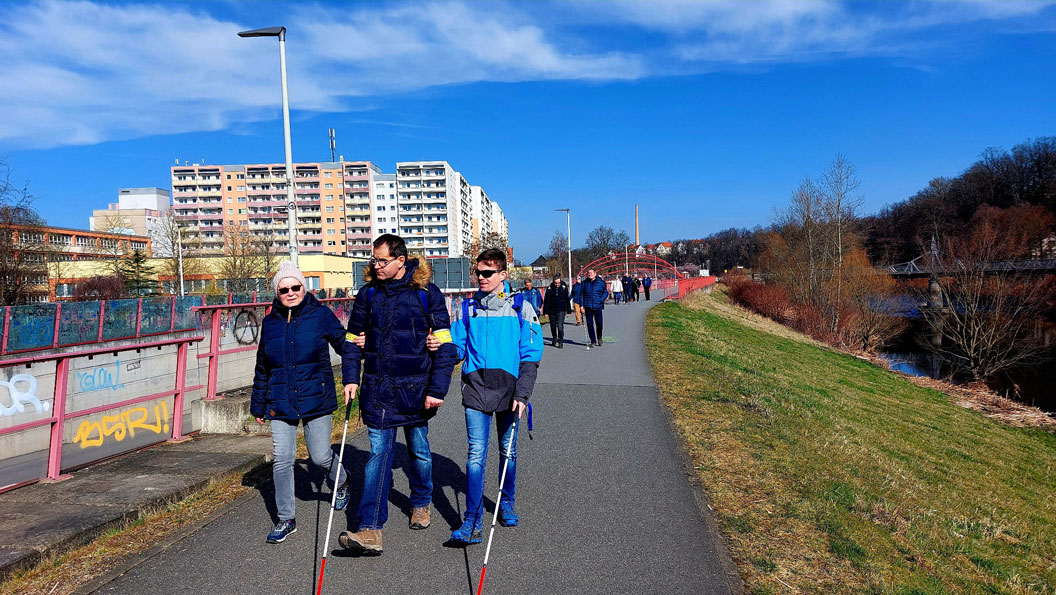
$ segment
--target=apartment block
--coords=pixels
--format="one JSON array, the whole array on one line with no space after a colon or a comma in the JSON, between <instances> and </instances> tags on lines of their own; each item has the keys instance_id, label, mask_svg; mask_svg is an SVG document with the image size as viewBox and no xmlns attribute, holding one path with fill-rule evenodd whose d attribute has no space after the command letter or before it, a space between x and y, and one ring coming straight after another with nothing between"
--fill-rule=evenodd
<instances>
[{"instance_id":1,"label":"apartment block","mask_svg":"<svg viewBox=\"0 0 1056 595\"><path fill-rule=\"evenodd\" d=\"M168 244L162 238L165 220L170 215L171 205L169 191L159 188L150 187L146 188L120 188L118 194L118 203L109 203L107 209L94 210L89 220L89 230L151 237L153 242L155 256L170 256Z\"/></svg>"},{"instance_id":2,"label":"apartment block","mask_svg":"<svg viewBox=\"0 0 1056 595\"><path fill-rule=\"evenodd\" d=\"M223 252L225 228L242 227L281 253L289 248L285 163L234 165L205 165L199 164L171 167L174 213L185 229L184 241L204 254ZM370 162L339 162L296 163L293 167L298 249L299 253L362 256L365 245L368 256L372 233L370 222L370 187L372 178L382 171Z\"/></svg>"},{"instance_id":3,"label":"apartment block","mask_svg":"<svg viewBox=\"0 0 1056 595\"><path fill-rule=\"evenodd\" d=\"M337 162L294 163L294 185L299 252L341 255L364 258L371 256L373 240L385 232L404 236L410 249L429 257L462 256L483 233L495 232L507 236L504 216L479 185L474 187L446 161L398 162L396 174L386 174L371 161L346 161L342 158ZM171 167L173 208L176 217L184 227L184 242L205 254L223 253L225 229L242 226L280 252L288 249L285 164L234 165L188 165Z\"/></svg>"}]
</instances>

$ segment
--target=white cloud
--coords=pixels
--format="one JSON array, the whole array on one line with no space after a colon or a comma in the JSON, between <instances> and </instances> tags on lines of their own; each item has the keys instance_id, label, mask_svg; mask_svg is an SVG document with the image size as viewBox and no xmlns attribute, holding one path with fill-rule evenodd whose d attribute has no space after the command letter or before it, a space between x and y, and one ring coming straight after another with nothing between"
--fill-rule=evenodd
<instances>
[{"instance_id":1,"label":"white cloud","mask_svg":"<svg viewBox=\"0 0 1056 595\"><path fill-rule=\"evenodd\" d=\"M277 51L274 40L242 40L234 34L253 25L222 20L204 12L156 5L111 5L89 1L67 2L53 0L17 5L6 10L0 32L0 62L6 91L0 95L0 143L18 148L92 143L157 134L220 129L238 123L273 117L278 103ZM612 79L637 77L643 73L633 56L612 53L578 54L564 51L550 43L540 28L456 2L380 9L319 6L300 8L289 18L288 51L291 103L296 109L314 111L343 109L351 96L372 95L436 85L493 80L510 81L554 79Z\"/></svg>"},{"instance_id":2,"label":"white cloud","mask_svg":"<svg viewBox=\"0 0 1056 595\"><path fill-rule=\"evenodd\" d=\"M582 80L631 80L650 75L700 72L754 63L801 62L847 56L908 56L933 40L933 30L965 24L1030 20L1056 0L938 0L868 4L830 0L779 0L748 2L741 0L613 0L572 3L475 3L452 1L388 4L316 4L282 8L287 27L291 102L297 110L324 111L360 109L367 99L398 91L483 81ZM21 148L93 143L151 135L231 128L276 115L278 99L275 40L238 38L235 33L262 23L237 22L210 14L211 4L192 4L192 8L144 4L109 4L99 1L44 0L4 6L0 26L0 71L6 87L0 98L0 145ZM650 39L649 45L623 39L620 31L629 27ZM236 4L235 14L246 14L252 5Z\"/></svg>"}]
</instances>

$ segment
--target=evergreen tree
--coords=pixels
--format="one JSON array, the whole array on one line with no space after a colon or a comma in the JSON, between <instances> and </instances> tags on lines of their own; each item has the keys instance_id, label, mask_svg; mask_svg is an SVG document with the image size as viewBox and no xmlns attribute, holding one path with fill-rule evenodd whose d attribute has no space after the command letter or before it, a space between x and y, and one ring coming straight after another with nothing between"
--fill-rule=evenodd
<instances>
[{"instance_id":1,"label":"evergreen tree","mask_svg":"<svg viewBox=\"0 0 1056 595\"><path fill-rule=\"evenodd\" d=\"M147 256L140 250L134 250L130 257L123 260L119 266L120 273L124 280L126 292L133 297L140 297L146 295L152 295L157 293L155 284L153 266L149 264Z\"/></svg>"}]
</instances>

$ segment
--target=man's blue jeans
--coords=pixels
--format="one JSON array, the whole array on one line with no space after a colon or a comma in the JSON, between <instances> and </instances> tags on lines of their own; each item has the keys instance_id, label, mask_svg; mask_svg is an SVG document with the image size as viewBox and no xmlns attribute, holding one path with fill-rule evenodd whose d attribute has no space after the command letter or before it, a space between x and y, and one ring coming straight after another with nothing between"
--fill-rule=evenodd
<instances>
[{"instance_id":1,"label":"man's blue jeans","mask_svg":"<svg viewBox=\"0 0 1056 595\"><path fill-rule=\"evenodd\" d=\"M584 308L586 323L590 342L593 344L600 344L603 339L603 311L600 307L599 309Z\"/></svg>"},{"instance_id":2,"label":"man's blue jeans","mask_svg":"<svg viewBox=\"0 0 1056 595\"><path fill-rule=\"evenodd\" d=\"M274 454L273 475L277 513L280 520L295 519L294 463L296 454L296 434L298 423L281 420L271 420L270 425L272 433ZM303 420L305 441L311 462L329 473L328 484L332 487L338 479L337 474L341 474L340 484L347 480L347 473L340 469L330 443L332 416L330 414Z\"/></svg>"},{"instance_id":3,"label":"man's blue jeans","mask_svg":"<svg viewBox=\"0 0 1056 595\"><path fill-rule=\"evenodd\" d=\"M381 529L388 518L388 498L392 480L392 466L398 428L376 429L367 427L371 446L371 453L365 468L364 489L357 513L359 529ZM432 479L432 457L428 437L428 425L423 423L419 425L403 427L408 453L408 475L410 490L410 504L415 508L430 506L433 488Z\"/></svg>"},{"instance_id":4,"label":"man's blue jeans","mask_svg":"<svg viewBox=\"0 0 1056 595\"><path fill-rule=\"evenodd\" d=\"M468 439L466 511L464 520L473 522L475 527L482 527L484 478L492 416L493 415L466 407L465 411ZM513 436L517 414L511 411L501 411L495 413L497 435L501 446L498 471L498 476L501 480L507 449ZM511 449L506 475L499 504L507 501L512 505L515 499L516 483L516 442L514 441Z\"/></svg>"}]
</instances>

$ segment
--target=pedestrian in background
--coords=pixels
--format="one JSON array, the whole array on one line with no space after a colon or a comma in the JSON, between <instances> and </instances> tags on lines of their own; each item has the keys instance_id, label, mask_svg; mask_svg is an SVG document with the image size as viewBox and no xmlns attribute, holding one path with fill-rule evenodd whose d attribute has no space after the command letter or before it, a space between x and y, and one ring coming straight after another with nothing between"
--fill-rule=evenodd
<instances>
[{"instance_id":1,"label":"pedestrian in background","mask_svg":"<svg viewBox=\"0 0 1056 595\"><path fill-rule=\"evenodd\" d=\"M587 278L583 282L582 297L585 321L591 346L601 346L603 339L603 309L609 292L603 278L597 275L595 270L591 269L587 273Z\"/></svg>"},{"instance_id":2,"label":"pedestrian in background","mask_svg":"<svg viewBox=\"0 0 1056 595\"><path fill-rule=\"evenodd\" d=\"M633 285L634 301L637 302L640 300L640 294L642 285L642 281L635 274L632 280Z\"/></svg>"},{"instance_id":3,"label":"pedestrian in background","mask_svg":"<svg viewBox=\"0 0 1056 595\"><path fill-rule=\"evenodd\" d=\"M570 293L570 297L572 302L577 326L582 325L582 279L576 278L572 280L573 284Z\"/></svg>"},{"instance_id":4,"label":"pedestrian in background","mask_svg":"<svg viewBox=\"0 0 1056 595\"><path fill-rule=\"evenodd\" d=\"M370 439L370 455L364 470L364 490L356 513L357 531L343 531L338 540L344 548L378 555L383 551L382 530L387 518L397 431L402 428L407 448L407 472L410 489L410 529L426 529L430 524L430 507L433 493L431 448L428 439L428 422L439 410L447 393L457 356L449 336L450 321L442 291L430 282L431 272L427 259L409 258L405 241L394 234L383 234L373 242L373 257L363 275L369 283L357 293L349 321L343 364L345 403L354 399L362 368L362 390L360 396L360 411Z\"/></svg>"},{"instance_id":5,"label":"pedestrian in background","mask_svg":"<svg viewBox=\"0 0 1056 595\"><path fill-rule=\"evenodd\" d=\"M623 288L621 280L618 276L613 278L611 285L611 291L614 301L614 305L618 305L623 297Z\"/></svg>"},{"instance_id":6,"label":"pedestrian in background","mask_svg":"<svg viewBox=\"0 0 1056 595\"><path fill-rule=\"evenodd\" d=\"M566 314L570 312L569 289L562 279L560 274L555 274L552 282L547 288L544 298L543 312L549 317L552 341L550 344L558 348L563 348L564 324Z\"/></svg>"},{"instance_id":7,"label":"pedestrian in background","mask_svg":"<svg viewBox=\"0 0 1056 595\"><path fill-rule=\"evenodd\" d=\"M328 472L328 486L338 485L334 508L340 511L348 505L347 473L337 465L331 446L332 415L337 407L335 381L328 347L340 354L344 352L345 330L333 312L306 290L306 281L300 270L289 261L284 261L272 281L275 297L270 311L262 322L251 396L250 412L259 425L269 421L273 442L273 480L278 521L266 539L268 543L281 543L296 530L296 506L293 468L296 452L297 427L303 422L305 443L312 463ZM359 379L345 375L343 380L354 382Z\"/></svg>"},{"instance_id":8,"label":"pedestrian in background","mask_svg":"<svg viewBox=\"0 0 1056 595\"><path fill-rule=\"evenodd\" d=\"M642 283L643 289L644 287L645 299L646 301L650 301L650 290L652 283L652 278L647 274Z\"/></svg>"},{"instance_id":9,"label":"pedestrian in background","mask_svg":"<svg viewBox=\"0 0 1056 595\"><path fill-rule=\"evenodd\" d=\"M542 311L542 306L543 298L538 289L533 287L533 283L531 279L524 280L524 285L521 291L524 295L524 300L531 304L533 308L537 313Z\"/></svg>"}]
</instances>

